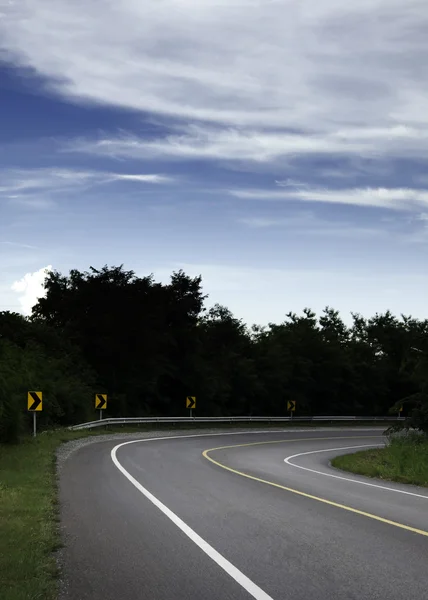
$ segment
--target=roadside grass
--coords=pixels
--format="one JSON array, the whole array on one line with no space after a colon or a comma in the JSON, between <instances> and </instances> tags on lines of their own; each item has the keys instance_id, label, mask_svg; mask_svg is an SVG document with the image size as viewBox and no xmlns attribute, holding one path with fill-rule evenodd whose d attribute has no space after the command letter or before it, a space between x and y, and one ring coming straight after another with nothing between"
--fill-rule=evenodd
<instances>
[{"instance_id":1,"label":"roadside grass","mask_svg":"<svg viewBox=\"0 0 428 600\"><path fill-rule=\"evenodd\" d=\"M35 438L26 438L18 445L0 445L0 596L2 600L55 600L57 596L56 580L58 575L54 552L61 546L58 524L59 517L55 468L55 450L61 442L82 437L87 434L67 432L54 432L40 435Z\"/></svg>"},{"instance_id":2,"label":"roadside grass","mask_svg":"<svg viewBox=\"0 0 428 600\"><path fill-rule=\"evenodd\" d=\"M152 430L164 431L205 429L214 426L210 423L202 424L181 424L175 425L154 423L137 426L111 427L101 427L94 431L72 431L60 429L38 433L36 438L24 437L18 445L0 445L0 600L56 600L58 591L58 579L59 575L55 553L61 546L59 527L59 509L57 495L56 460L56 450L61 443L77 439L114 433L135 433ZM238 428L251 430L256 428L260 429L306 427L310 424L296 422L274 424L261 423L239 424L221 424L218 429ZM331 423L317 423L316 427L331 426ZM372 425L380 426L385 425L379 422ZM338 426L342 427L346 424L338 422ZM352 426L361 424L353 421Z\"/></svg>"},{"instance_id":3,"label":"roadside grass","mask_svg":"<svg viewBox=\"0 0 428 600\"><path fill-rule=\"evenodd\" d=\"M428 487L428 436L415 433L409 433L405 435L393 435L389 437L388 442L385 448L373 449L362 451L356 453L339 456L332 460L332 466L347 471L357 474L404 483Z\"/></svg>"},{"instance_id":4,"label":"roadside grass","mask_svg":"<svg viewBox=\"0 0 428 600\"><path fill-rule=\"evenodd\" d=\"M57 579L59 575L54 552L62 546L59 530L59 509L57 495L56 460L55 452L59 445L65 442L85 437L101 435L106 433L105 429L93 432L85 431L74 432L66 430L49 431L38 434L36 438L26 437L17 445L0 445L0 600L57 600ZM136 431L129 428L122 428L121 433Z\"/></svg>"}]
</instances>

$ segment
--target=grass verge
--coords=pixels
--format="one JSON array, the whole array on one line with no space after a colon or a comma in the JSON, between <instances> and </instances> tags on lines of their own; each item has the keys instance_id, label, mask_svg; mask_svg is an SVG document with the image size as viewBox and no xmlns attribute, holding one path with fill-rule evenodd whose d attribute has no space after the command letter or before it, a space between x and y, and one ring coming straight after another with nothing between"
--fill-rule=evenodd
<instances>
[{"instance_id":1,"label":"grass verge","mask_svg":"<svg viewBox=\"0 0 428 600\"><path fill-rule=\"evenodd\" d=\"M94 431L79 431L57 430L40 434L35 439L30 437L23 439L19 445L0 445L0 600L56 600L58 574L54 551L59 549L61 543L58 524L59 518L55 464L55 451L61 443L84 437L101 435L107 433L132 433L150 430L177 430L212 427L211 423L194 425L182 424L173 427L169 424L143 425L139 427L130 427L100 428ZM292 427L308 427L308 423L296 423L263 424L257 423L248 424L248 430ZM219 429L232 427L247 428L244 424L222 424ZM331 426L331 423L318 423L317 427ZM337 423L342 428L345 423ZM382 423L372 423L378 427ZM353 422L353 426L360 424Z\"/></svg>"},{"instance_id":2,"label":"grass verge","mask_svg":"<svg viewBox=\"0 0 428 600\"><path fill-rule=\"evenodd\" d=\"M339 456L332 460L332 466L349 472L392 481L428 487L428 436L420 435L416 433L391 436L385 448L365 450L356 453Z\"/></svg>"},{"instance_id":3,"label":"grass verge","mask_svg":"<svg viewBox=\"0 0 428 600\"><path fill-rule=\"evenodd\" d=\"M0 445L0 596L2 600L55 600L57 596L56 580L58 576L54 552L60 547L58 519L57 490L55 468L55 450L62 442L87 436L86 432L58 431L37 436L37 438L27 438L17 445Z\"/></svg>"}]
</instances>

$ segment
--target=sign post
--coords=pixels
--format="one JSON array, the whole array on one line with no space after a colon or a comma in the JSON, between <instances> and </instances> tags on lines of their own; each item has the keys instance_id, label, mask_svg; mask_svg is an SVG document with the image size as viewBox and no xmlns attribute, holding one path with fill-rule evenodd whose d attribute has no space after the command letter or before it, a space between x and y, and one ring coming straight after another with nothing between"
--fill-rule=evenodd
<instances>
[{"instance_id":1,"label":"sign post","mask_svg":"<svg viewBox=\"0 0 428 600\"><path fill-rule=\"evenodd\" d=\"M196 397L192 396L187 396L186 399L186 409L187 407L190 411L190 416L192 419L192 410L196 408Z\"/></svg>"},{"instance_id":2,"label":"sign post","mask_svg":"<svg viewBox=\"0 0 428 600\"><path fill-rule=\"evenodd\" d=\"M398 417L401 417L401 412L403 411L403 407L402 405L399 409L398 413Z\"/></svg>"},{"instance_id":3,"label":"sign post","mask_svg":"<svg viewBox=\"0 0 428 600\"><path fill-rule=\"evenodd\" d=\"M43 407L42 396L42 392L28 391L27 396L27 410L33 413L33 437L36 437L37 429L37 423L36 412L42 411Z\"/></svg>"},{"instance_id":4,"label":"sign post","mask_svg":"<svg viewBox=\"0 0 428 600\"><path fill-rule=\"evenodd\" d=\"M294 417L293 416L293 412L295 412L296 408L296 401L292 400L287 402L287 408L290 412L290 418Z\"/></svg>"},{"instance_id":5,"label":"sign post","mask_svg":"<svg viewBox=\"0 0 428 600\"><path fill-rule=\"evenodd\" d=\"M107 407L107 394L95 394L95 409L100 411L99 415L99 419L102 420L102 411L106 409Z\"/></svg>"}]
</instances>

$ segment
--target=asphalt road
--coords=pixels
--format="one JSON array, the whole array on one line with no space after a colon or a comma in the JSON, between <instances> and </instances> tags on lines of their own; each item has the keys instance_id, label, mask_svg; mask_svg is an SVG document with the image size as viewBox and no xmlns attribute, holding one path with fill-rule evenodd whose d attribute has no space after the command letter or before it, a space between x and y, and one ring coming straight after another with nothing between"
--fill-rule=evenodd
<instances>
[{"instance_id":1,"label":"asphalt road","mask_svg":"<svg viewBox=\"0 0 428 600\"><path fill-rule=\"evenodd\" d=\"M333 456L384 443L380 430L345 429L209 435L205 434L123 443L109 441L89 444L71 453L60 472L61 521L66 545L63 555L64 582L61 598L77 600L266 600L407 600L428 598L428 490L344 474L328 466Z\"/></svg>"}]
</instances>

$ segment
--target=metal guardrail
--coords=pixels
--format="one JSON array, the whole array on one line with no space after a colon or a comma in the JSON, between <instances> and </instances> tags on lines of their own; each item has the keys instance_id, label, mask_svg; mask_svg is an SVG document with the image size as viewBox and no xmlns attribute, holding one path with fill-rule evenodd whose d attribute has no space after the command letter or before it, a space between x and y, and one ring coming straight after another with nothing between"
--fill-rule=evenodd
<instances>
[{"instance_id":1,"label":"metal guardrail","mask_svg":"<svg viewBox=\"0 0 428 600\"><path fill-rule=\"evenodd\" d=\"M242 416L238 417L131 417L107 418L71 426L67 429L74 430L82 430L105 426L160 423L178 424L183 423L248 423L252 422L269 423L296 422L311 422L340 421L387 422L402 421L406 417L371 417L349 416L321 416L299 417L277 417L255 416Z\"/></svg>"}]
</instances>

